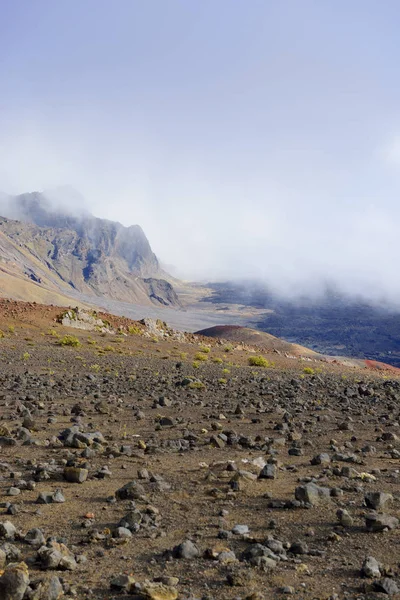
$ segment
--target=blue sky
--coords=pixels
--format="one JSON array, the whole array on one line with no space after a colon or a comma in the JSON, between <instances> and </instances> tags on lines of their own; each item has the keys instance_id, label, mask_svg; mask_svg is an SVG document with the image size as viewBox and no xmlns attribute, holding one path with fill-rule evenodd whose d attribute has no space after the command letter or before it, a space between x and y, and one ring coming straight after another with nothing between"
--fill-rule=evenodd
<instances>
[{"instance_id":1,"label":"blue sky","mask_svg":"<svg viewBox=\"0 0 400 600\"><path fill-rule=\"evenodd\" d=\"M90 209L99 216L142 225L158 255L188 277L261 276L287 292L299 288L317 289L320 282L330 277L348 290L397 298L400 286L396 281L400 219L400 80L398 76L400 4L392 1L230 0L56 0L0 0L0 190L13 193L70 184L82 192Z\"/></svg>"}]
</instances>

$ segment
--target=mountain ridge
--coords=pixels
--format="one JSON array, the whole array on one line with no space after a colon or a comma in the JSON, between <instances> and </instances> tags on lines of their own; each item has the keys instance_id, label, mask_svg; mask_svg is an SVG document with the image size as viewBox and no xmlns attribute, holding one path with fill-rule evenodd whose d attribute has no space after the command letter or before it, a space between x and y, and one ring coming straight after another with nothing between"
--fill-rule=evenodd
<instances>
[{"instance_id":1,"label":"mountain ridge","mask_svg":"<svg viewBox=\"0 0 400 600\"><path fill-rule=\"evenodd\" d=\"M96 296L104 295L116 300L141 304L180 307L180 301L166 273L162 270L141 227L137 225L126 227L119 223L95 217L86 212L78 217L62 208L54 208L43 193L35 192L7 198L8 202L0 205L0 212L18 216L18 220L7 218L7 214L0 218L0 229L2 245L1 257L2 265L40 285L66 293L74 292Z\"/></svg>"}]
</instances>

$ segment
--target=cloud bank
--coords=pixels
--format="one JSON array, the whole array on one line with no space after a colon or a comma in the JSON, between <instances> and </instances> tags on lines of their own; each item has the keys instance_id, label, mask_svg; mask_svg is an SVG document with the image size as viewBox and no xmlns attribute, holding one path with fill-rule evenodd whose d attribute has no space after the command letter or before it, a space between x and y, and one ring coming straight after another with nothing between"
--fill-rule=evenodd
<instances>
[{"instance_id":1,"label":"cloud bank","mask_svg":"<svg viewBox=\"0 0 400 600\"><path fill-rule=\"evenodd\" d=\"M0 107L0 191L13 194L70 185L81 193L89 210L98 216L142 226L161 261L174 265L180 277L197 280L257 278L267 282L283 295L320 294L328 281L348 293L400 305L399 251L400 217L400 90L397 75L399 49L396 27L398 7L389 3L384 10L372 3L335 3L335 8L310 1L299 3L287 1L274 6L263 2L207 2L195 6L177 1L139 4L120 0L118 11L107 3L89 1L73 11L62 1L50 4L39 1L30 15L21 16L10 3L5 19L6 55L2 64L5 86ZM85 203L79 197L73 201L75 210ZM63 22L63 35L54 24Z\"/></svg>"}]
</instances>

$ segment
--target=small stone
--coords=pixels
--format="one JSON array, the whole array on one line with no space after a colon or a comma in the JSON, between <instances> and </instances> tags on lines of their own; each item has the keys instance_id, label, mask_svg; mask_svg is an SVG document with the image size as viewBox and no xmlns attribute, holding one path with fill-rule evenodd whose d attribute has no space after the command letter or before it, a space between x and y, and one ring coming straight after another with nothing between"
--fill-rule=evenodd
<instances>
[{"instance_id":1,"label":"small stone","mask_svg":"<svg viewBox=\"0 0 400 600\"><path fill-rule=\"evenodd\" d=\"M246 525L242 525L238 524L234 526L232 530L232 533L238 535L244 535L249 533L249 527Z\"/></svg>"},{"instance_id":2,"label":"small stone","mask_svg":"<svg viewBox=\"0 0 400 600\"><path fill-rule=\"evenodd\" d=\"M395 517L385 514L372 513L367 515L366 516L366 527L368 531L372 532L376 532L383 531L386 529L392 530L398 527L400 521Z\"/></svg>"},{"instance_id":3,"label":"small stone","mask_svg":"<svg viewBox=\"0 0 400 600\"><path fill-rule=\"evenodd\" d=\"M336 513L339 523L344 527L351 527L353 524L353 519L346 509L338 509Z\"/></svg>"},{"instance_id":4,"label":"small stone","mask_svg":"<svg viewBox=\"0 0 400 600\"><path fill-rule=\"evenodd\" d=\"M377 578L381 577L381 573L379 564L377 560L372 556L368 556L364 561L361 570L361 575L368 578Z\"/></svg>"},{"instance_id":5,"label":"small stone","mask_svg":"<svg viewBox=\"0 0 400 600\"><path fill-rule=\"evenodd\" d=\"M392 494L381 492L369 492L365 494L365 503L367 507L376 510L380 510L384 509L386 505L390 503L393 499Z\"/></svg>"},{"instance_id":6,"label":"small stone","mask_svg":"<svg viewBox=\"0 0 400 600\"><path fill-rule=\"evenodd\" d=\"M45 542L45 538L41 530L36 528L32 528L34 529L29 530L25 536L24 541L30 545L38 547L42 546Z\"/></svg>"},{"instance_id":7,"label":"small stone","mask_svg":"<svg viewBox=\"0 0 400 600\"><path fill-rule=\"evenodd\" d=\"M129 592L134 591L135 581L134 577L124 574L122 574L117 576L111 581L110 586L112 589L116 589L120 591L125 591Z\"/></svg>"},{"instance_id":8,"label":"small stone","mask_svg":"<svg viewBox=\"0 0 400 600\"><path fill-rule=\"evenodd\" d=\"M143 486L139 483L135 481L133 481L126 484L122 487L118 489L115 493L116 498L120 500L124 500L128 499L133 500L138 499L145 495L145 490Z\"/></svg>"},{"instance_id":9,"label":"small stone","mask_svg":"<svg viewBox=\"0 0 400 600\"><path fill-rule=\"evenodd\" d=\"M65 480L71 483L82 483L87 480L88 474L88 470L84 468L74 467L65 467L63 475Z\"/></svg>"},{"instance_id":10,"label":"small stone","mask_svg":"<svg viewBox=\"0 0 400 600\"><path fill-rule=\"evenodd\" d=\"M385 593L388 595L394 595L398 593L399 593L399 589L397 585L393 579L387 578L382 579L382 580L374 582L374 586L376 591Z\"/></svg>"},{"instance_id":11,"label":"small stone","mask_svg":"<svg viewBox=\"0 0 400 600\"><path fill-rule=\"evenodd\" d=\"M178 592L175 587L166 585L162 583L158 583L152 582L143 585L140 591L141 596L146 599L151 600L176 600L178 597Z\"/></svg>"},{"instance_id":12,"label":"small stone","mask_svg":"<svg viewBox=\"0 0 400 600\"><path fill-rule=\"evenodd\" d=\"M6 521L1 523L0 524L0 538L4 538L9 540L13 540L16 533L16 527L10 521Z\"/></svg>"},{"instance_id":13,"label":"small stone","mask_svg":"<svg viewBox=\"0 0 400 600\"><path fill-rule=\"evenodd\" d=\"M193 559L199 557L200 553L197 547L193 542L189 540L185 540L185 541L175 547L173 553L176 558L187 559Z\"/></svg>"},{"instance_id":14,"label":"small stone","mask_svg":"<svg viewBox=\"0 0 400 600\"><path fill-rule=\"evenodd\" d=\"M276 465L274 464L269 464L267 463L262 469L259 475L259 479L276 479L278 475L278 470Z\"/></svg>"}]
</instances>

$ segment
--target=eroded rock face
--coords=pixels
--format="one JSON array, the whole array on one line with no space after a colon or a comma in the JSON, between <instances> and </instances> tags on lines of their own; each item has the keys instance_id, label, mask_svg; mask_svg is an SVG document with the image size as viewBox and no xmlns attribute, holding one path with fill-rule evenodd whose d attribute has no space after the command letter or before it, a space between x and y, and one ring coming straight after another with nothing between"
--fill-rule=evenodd
<instances>
[{"instance_id":1,"label":"eroded rock face","mask_svg":"<svg viewBox=\"0 0 400 600\"><path fill-rule=\"evenodd\" d=\"M15 274L41 286L45 283L65 295L66 291L65 283L70 285L72 290L91 295L101 295L118 300L148 305L180 307L180 301L166 274L161 268L141 227L137 225L125 227L119 223L97 218L86 212L74 217L68 210L54 208L49 197L42 193L35 192L9 198L8 203L2 203L3 214L0 218L0 230L4 236L1 251L5 260L12 264ZM83 329L93 325L85 317L79 324L66 317L65 324ZM64 193L66 205L70 196L77 195L72 189Z\"/></svg>"}]
</instances>

